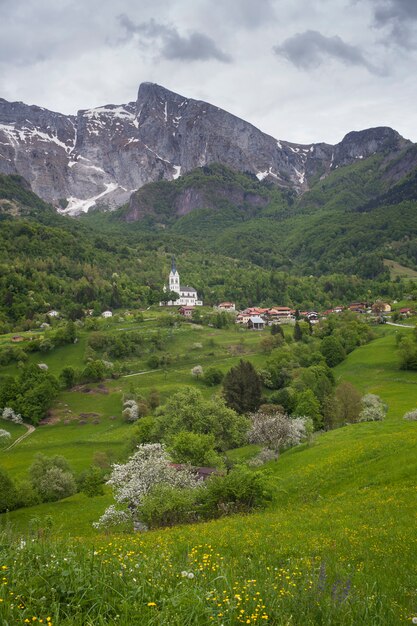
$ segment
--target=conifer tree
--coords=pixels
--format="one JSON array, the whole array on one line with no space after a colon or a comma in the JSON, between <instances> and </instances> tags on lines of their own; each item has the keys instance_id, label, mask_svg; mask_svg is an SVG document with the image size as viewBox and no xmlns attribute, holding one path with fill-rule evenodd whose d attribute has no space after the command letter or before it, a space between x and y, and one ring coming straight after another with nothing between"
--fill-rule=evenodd
<instances>
[{"instance_id":1,"label":"conifer tree","mask_svg":"<svg viewBox=\"0 0 417 626\"><path fill-rule=\"evenodd\" d=\"M231 408L242 414L250 411L254 411L259 407L261 400L261 381L255 369L251 363L241 359L239 364L229 370L224 379L223 390L226 404Z\"/></svg>"},{"instance_id":2,"label":"conifer tree","mask_svg":"<svg viewBox=\"0 0 417 626\"><path fill-rule=\"evenodd\" d=\"M295 341L300 341L302 340L303 334L300 326L298 321L297 320L294 327L294 331L293 336Z\"/></svg>"}]
</instances>

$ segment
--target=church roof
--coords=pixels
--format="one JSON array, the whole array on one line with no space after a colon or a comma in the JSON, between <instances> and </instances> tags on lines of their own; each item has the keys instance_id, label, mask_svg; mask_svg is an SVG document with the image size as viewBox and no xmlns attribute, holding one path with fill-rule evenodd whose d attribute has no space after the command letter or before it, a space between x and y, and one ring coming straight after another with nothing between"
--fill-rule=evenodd
<instances>
[{"instance_id":1,"label":"church roof","mask_svg":"<svg viewBox=\"0 0 417 626\"><path fill-rule=\"evenodd\" d=\"M181 292L185 291L186 292L192 292L197 293L195 288L187 286L182 286L181 284Z\"/></svg>"}]
</instances>

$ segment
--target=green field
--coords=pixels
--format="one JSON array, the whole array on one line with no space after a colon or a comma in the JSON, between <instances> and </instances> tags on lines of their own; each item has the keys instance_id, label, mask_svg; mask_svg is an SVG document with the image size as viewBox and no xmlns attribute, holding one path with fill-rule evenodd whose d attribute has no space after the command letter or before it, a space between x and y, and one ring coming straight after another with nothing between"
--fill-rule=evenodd
<instances>
[{"instance_id":1,"label":"green field","mask_svg":"<svg viewBox=\"0 0 417 626\"><path fill-rule=\"evenodd\" d=\"M383 327L379 338L353 352L334 370L337 380L349 380L363 392L377 393L390 405L386 421L351 425L316 436L312 443L291 449L263 468L274 490L274 501L265 512L243 516L238 515L212 522L138 534L107 537L97 534L91 525L111 502L111 493L91 499L79 494L56 503L18 510L2 516L5 533L1 558L8 584L0 593L0 618L7 624L51 617L50 623L81 626L103 624L187 625L234 624L395 626L409 623L417 613L416 578L416 527L417 423L402 420L403 412L417 406L417 373L399 371L394 328ZM2 464L21 477L36 451L64 454L78 471L90 463L95 450L123 451L130 427L120 420L120 391L133 383L144 394L156 386L164 397L184 384L204 386L191 378L190 366L214 361L217 357L205 353L207 341L214 339L220 366L226 369L239 357L228 355L226 347L239 342L240 332L186 328L175 339L177 350L185 350L194 336L204 347L189 352L187 365L133 376L108 383L111 394L69 392L60 396L56 410L100 413L100 424L60 423L42 427L11 452L0 452ZM7 549L10 535L26 536L29 530L42 538L16 552ZM260 365L264 356L255 352L260 335L245 333L244 344L250 358ZM230 452L236 460L244 461L256 451L253 446ZM21 608L10 608L9 591L21 597ZM48 515L54 520L44 543ZM35 577L35 562L42 574Z\"/></svg>"},{"instance_id":2,"label":"green field","mask_svg":"<svg viewBox=\"0 0 417 626\"><path fill-rule=\"evenodd\" d=\"M411 280L417 280L417 271L413 270L413 269L400 264L397 262L390 259L384 259L384 265L389 269L390 273L391 280L395 280L397 277L404 278Z\"/></svg>"}]
</instances>

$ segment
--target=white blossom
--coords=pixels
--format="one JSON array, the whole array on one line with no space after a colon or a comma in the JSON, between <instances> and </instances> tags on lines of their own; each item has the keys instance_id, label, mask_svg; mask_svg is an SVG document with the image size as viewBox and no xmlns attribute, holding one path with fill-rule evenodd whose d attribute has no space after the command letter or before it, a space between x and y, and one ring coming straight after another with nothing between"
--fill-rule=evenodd
<instances>
[{"instance_id":1,"label":"white blossom","mask_svg":"<svg viewBox=\"0 0 417 626\"><path fill-rule=\"evenodd\" d=\"M374 394L365 394L362 399L362 410L359 416L359 422L372 421L378 421L383 420L385 416L388 408L386 404L384 404L380 397Z\"/></svg>"},{"instance_id":2,"label":"white blossom","mask_svg":"<svg viewBox=\"0 0 417 626\"><path fill-rule=\"evenodd\" d=\"M112 486L115 500L119 505L126 505L134 520L143 499L155 485L164 484L179 488L189 488L196 487L201 483L189 468L178 468L173 466L163 444L155 444L143 444L139 446L137 451L130 458L127 463L113 465L111 477L106 483ZM101 517L96 528L103 527L107 518L112 520L118 510L113 504L105 513L104 521Z\"/></svg>"},{"instance_id":3,"label":"white blossom","mask_svg":"<svg viewBox=\"0 0 417 626\"><path fill-rule=\"evenodd\" d=\"M3 429L0 429L0 439L2 438L9 439L11 436L11 434L7 431Z\"/></svg>"},{"instance_id":4,"label":"white blossom","mask_svg":"<svg viewBox=\"0 0 417 626\"><path fill-rule=\"evenodd\" d=\"M17 424L22 424L23 422L22 418L20 414L16 414L12 408L10 407L5 407L2 412L2 418Z\"/></svg>"},{"instance_id":5,"label":"white blossom","mask_svg":"<svg viewBox=\"0 0 417 626\"><path fill-rule=\"evenodd\" d=\"M249 442L263 445L272 450L279 451L286 448L300 444L303 440L307 438L310 427L309 418L303 417L290 418L285 414L277 412L272 414L267 414L260 411L250 415L251 425L248 435Z\"/></svg>"},{"instance_id":6,"label":"white blossom","mask_svg":"<svg viewBox=\"0 0 417 626\"><path fill-rule=\"evenodd\" d=\"M122 524L126 524L132 521L131 515L126 511L120 510L115 507L115 505L110 505L103 514L97 522L93 522L93 527L99 530L103 529L107 529L114 526L118 526Z\"/></svg>"},{"instance_id":7,"label":"white blossom","mask_svg":"<svg viewBox=\"0 0 417 626\"><path fill-rule=\"evenodd\" d=\"M405 419L411 421L417 421L417 409L413 409L410 411L405 413L403 417L403 419Z\"/></svg>"},{"instance_id":8,"label":"white blossom","mask_svg":"<svg viewBox=\"0 0 417 626\"><path fill-rule=\"evenodd\" d=\"M123 405L124 409L122 413L122 415L127 421L132 422L136 421L139 418L139 414L138 405L135 400L126 400Z\"/></svg>"}]
</instances>

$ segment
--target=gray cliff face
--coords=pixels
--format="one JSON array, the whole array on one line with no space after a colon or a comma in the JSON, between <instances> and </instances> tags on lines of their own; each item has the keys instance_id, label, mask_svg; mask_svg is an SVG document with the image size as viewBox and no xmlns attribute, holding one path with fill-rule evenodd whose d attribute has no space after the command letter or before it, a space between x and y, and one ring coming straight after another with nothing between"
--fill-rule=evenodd
<instances>
[{"instance_id":1,"label":"gray cliff face","mask_svg":"<svg viewBox=\"0 0 417 626\"><path fill-rule=\"evenodd\" d=\"M259 180L267 179L275 184L294 189L298 194L307 191L311 178L326 175L333 169L385 150L397 151L409 143L389 127L349 133L336 147L325 144L301 145L277 140L244 121L211 104L183 97L155 84L144 83L139 86L137 101L122 105L108 105L78 112L77 116L67 116L34 106L0 100L0 173L20 173L30 184L33 191L56 206L66 206L65 212L77 214L97 204L113 208L126 202L132 193L147 183L159 180L172 180L194 168L219 162L237 170L255 174Z\"/></svg>"}]
</instances>

